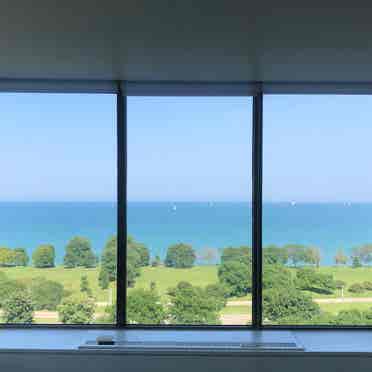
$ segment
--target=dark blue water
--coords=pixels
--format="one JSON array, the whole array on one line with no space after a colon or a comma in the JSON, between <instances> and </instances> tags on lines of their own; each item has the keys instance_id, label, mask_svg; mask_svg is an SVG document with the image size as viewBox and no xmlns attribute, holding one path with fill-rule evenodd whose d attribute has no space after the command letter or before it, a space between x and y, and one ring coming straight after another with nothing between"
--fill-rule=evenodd
<instances>
[{"instance_id":1,"label":"dark blue water","mask_svg":"<svg viewBox=\"0 0 372 372\"><path fill-rule=\"evenodd\" d=\"M230 245L251 245L251 204L245 203L128 203L128 232L138 240L144 242L150 249L152 256L158 255L164 257L168 245L183 241L193 245L195 249L212 248L220 249ZM76 235L81 235L89 238L95 251L99 254L108 238L116 232L116 203L0 203L0 246L17 247L25 247L30 255L37 245L44 243L53 244L56 249L58 262L62 261L65 247L69 239ZM323 266L333 264L333 258L338 248L342 248L348 254L353 246L372 241L372 204L297 204L293 207L288 203L264 204L263 223L263 245L271 244L283 245L289 243L295 243L318 246L321 250Z\"/></svg>"}]
</instances>

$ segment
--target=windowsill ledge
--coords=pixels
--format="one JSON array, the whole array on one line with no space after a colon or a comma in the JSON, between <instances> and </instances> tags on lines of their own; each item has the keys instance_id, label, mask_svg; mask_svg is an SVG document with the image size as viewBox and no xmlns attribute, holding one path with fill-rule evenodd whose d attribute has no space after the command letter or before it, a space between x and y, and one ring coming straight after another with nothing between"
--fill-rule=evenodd
<instances>
[{"instance_id":1,"label":"windowsill ledge","mask_svg":"<svg viewBox=\"0 0 372 372\"><path fill-rule=\"evenodd\" d=\"M282 354L297 356L302 355L337 354L348 355L362 353L372 357L372 331L349 330L345 331L337 330L304 330L291 332L282 330L266 331L236 330L232 331L224 330L204 330L200 331L196 330L185 331L181 330L104 330L46 329L0 329L0 353L15 352L43 352L84 353L147 354L196 354L189 351L145 351L85 350L78 350L79 346L90 340L95 340L97 336L108 335L113 336L117 339L131 341L166 341L229 342L286 342L294 336L301 345L305 347L305 352L291 351L268 352L262 351L254 351L244 352L245 356L284 355ZM217 352L213 351L213 354L221 354L226 355L233 354L237 356L237 352ZM208 350L196 353L197 354L211 354ZM243 352L239 352L240 356Z\"/></svg>"}]
</instances>

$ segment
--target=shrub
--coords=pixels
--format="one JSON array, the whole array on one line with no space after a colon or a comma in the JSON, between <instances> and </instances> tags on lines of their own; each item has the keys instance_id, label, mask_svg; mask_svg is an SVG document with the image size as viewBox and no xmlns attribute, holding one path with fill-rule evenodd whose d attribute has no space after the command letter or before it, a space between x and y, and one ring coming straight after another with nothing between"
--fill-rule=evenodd
<instances>
[{"instance_id":1,"label":"shrub","mask_svg":"<svg viewBox=\"0 0 372 372\"><path fill-rule=\"evenodd\" d=\"M356 309L352 309L348 310L341 310L336 316L332 322L333 324L340 325L363 325L365 324L365 320L364 316L362 312Z\"/></svg>"},{"instance_id":2,"label":"shrub","mask_svg":"<svg viewBox=\"0 0 372 372\"><path fill-rule=\"evenodd\" d=\"M217 308L216 300L206 295L206 292L202 288L193 286L189 283L185 282L179 282L177 286L168 290L168 294L170 298L171 305L169 310L170 320L171 324L182 324L186 325L197 324L210 324L214 325L219 324L219 320Z\"/></svg>"},{"instance_id":3,"label":"shrub","mask_svg":"<svg viewBox=\"0 0 372 372\"><path fill-rule=\"evenodd\" d=\"M354 293L363 293L365 290L362 284L358 283L355 283L351 285L348 289L349 292Z\"/></svg>"},{"instance_id":4,"label":"shrub","mask_svg":"<svg viewBox=\"0 0 372 372\"><path fill-rule=\"evenodd\" d=\"M83 296L71 296L64 299L58 307L58 313L60 321L65 324L88 324L92 322L94 314L95 308L94 301L90 298Z\"/></svg>"},{"instance_id":5,"label":"shrub","mask_svg":"<svg viewBox=\"0 0 372 372\"><path fill-rule=\"evenodd\" d=\"M320 315L321 313L319 305L313 302L310 296L303 293L293 287L286 288L276 288L263 291L263 310L264 318L273 322L284 324L289 324L297 319L297 320L302 321L310 320Z\"/></svg>"},{"instance_id":6,"label":"shrub","mask_svg":"<svg viewBox=\"0 0 372 372\"><path fill-rule=\"evenodd\" d=\"M88 279L86 275L82 275L81 277L80 284L80 290L81 292L86 294L89 298L90 297L92 296L92 292L90 287L89 284Z\"/></svg>"},{"instance_id":7,"label":"shrub","mask_svg":"<svg viewBox=\"0 0 372 372\"><path fill-rule=\"evenodd\" d=\"M362 283L363 288L368 291L372 291L372 282L368 281L366 281Z\"/></svg>"},{"instance_id":8,"label":"shrub","mask_svg":"<svg viewBox=\"0 0 372 372\"><path fill-rule=\"evenodd\" d=\"M29 324L33 323L33 317L34 307L31 298L26 291L15 291L9 295L6 299L3 304L3 321L6 323L12 323Z\"/></svg>"},{"instance_id":9,"label":"shrub","mask_svg":"<svg viewBox=\"0 0 372 372\"><path fill-rule=\"evenodd\" d=\"M62 284L54 281L48 280L42 277L38 277L31 280L30 291L35 310L55 310L60 303L64 295L64 288Z\"/></svg>"},{"instance_id":10,"label":"shrub","mask_svg":"<svg viewBox=\"0 0 372 372\"><path fill-rule=\"evenodd\" d=\"M165 319L165 311L160 299L156 292L152 290L138 289L129 292L127 299L127 318L129 323L136 324L160 324L164 323Z\"/></svg>"},{"instance_id":11,"label":"shrub","mask_svg":"<svg viewBox=\"0 0 372 372\"><path fill-rule=\"evenodd\" d=\"M98 280L99 285L102 290L108 289L110 281L109 280L109 276L106 270L102 269L101 269L99 273Z\"/></svg>"},{"instance_id":12,"label":"shrub","mask_svg":"<svg viewBox=\"0 0 372 372\"><path fill-rule=\"evenodd\" d=\"M168 248L166 257L165 262L166 267L180 268L189 268L193 266L196 258L195 252L191 246L187 244L180 243L173 245Z\"/></svg>"}]
</instances>

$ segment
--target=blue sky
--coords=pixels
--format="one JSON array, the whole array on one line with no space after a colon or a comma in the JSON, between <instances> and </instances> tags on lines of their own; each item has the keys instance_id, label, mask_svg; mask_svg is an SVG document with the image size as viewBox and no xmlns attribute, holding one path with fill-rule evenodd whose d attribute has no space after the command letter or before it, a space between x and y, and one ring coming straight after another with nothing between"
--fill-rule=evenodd
<instances>
[{"instance_id":1,"label":"blue sky","mask_svg":"<svg viewBox=\"0 0 372 372\"><path fill-rule=\"evenodd\" d=\"M128 103L128 200L177 201L251 201L251 151L252 99L248 97L129 97ZM116 200L116 153L115 96L86 94L2 94L0 98L1 151L0 166L2 173L0 201L97 201ZM372 96L319 96L308 95L304 96L264 96L264 201L325 201L372 201L372 182L370 152L372 133Z\"/></svg>"}]
</instances>

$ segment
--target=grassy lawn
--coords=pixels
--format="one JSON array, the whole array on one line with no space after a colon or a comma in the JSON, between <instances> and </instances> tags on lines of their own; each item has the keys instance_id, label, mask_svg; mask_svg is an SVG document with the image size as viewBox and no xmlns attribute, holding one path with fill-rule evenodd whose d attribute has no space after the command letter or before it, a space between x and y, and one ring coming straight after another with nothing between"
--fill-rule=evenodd
<instances>
[{"instance_id":1,"label":"grassy lawn","mask_svg":"<svg viewBox=\"0 0 372 372\"><path fill-rule=\"evenodd\" d=\"M354 283L361 283L365 281L372 281L372 267L353 268L349 267L341 267L326 266L318 268L320 272L328 274L332 274L335 280L341 280L346 282L346 288L344 291L344 297L372 297L372 291L366 291L363 293L352 293L347 290L350 285ZM341 290L337 290L331 295L320 294L312 292L307 292L314 298L328 298L341 297ZM291 269L291 270L295 276L295 269Z\"/></svg>"},{"instance_id":2,"label":"grassy lawn","mask_svg":"<svg viewBox=\"0 0 372 372\"><path fill-rule=\"evenodd\" d=\"M319 305L323 311L328 312L334 314L336 314L342 310L346 310L357 309L361 311L364 311L369 309L372 308L372 303L338 303L336 304L319 304Z\"/></svg>"},{"instance_id":3,"label":"grassy lawn","mask_svg":"<svg viewBox=\"0 0 372 372\"><path fill-rule=\"evenodd\" d=\"M157 290L161 296L165 295L168 288L176 286L181 281L186 281L196 286L204 287L210 284L218 283L217 272L217 266L196 266L188 269L179 269L164 267L146 267L141 269L141 275L136 280L135 288L142 288L149 289L150 283L155 281Z\"/></svg>"},{"instance_id":4,"label":"grassy lawn","mask_svg":"<svg viewBox=\"0 0 372 372\"><path fill-rule=\"evenodd\" d=\"M0 268L0 271L5 273L11 279L15 279L23 281L27 284L32 278L41 277L61 283L66 290L73 292L80 292L80 281L82 275L86 275L90 286L97 301L104 302L108 301L108 290L102 290L98 285L98 276L99 270L98 268L88 269L82 268L66 269L61 266L53 268L47 268L43 269L31 267ZM112 287L115 287L112 282Z\"/></svg>"},{"instance_id":5,"label":"grassy lawn","mask_svg":"<svg viewBox=\"0 0 372 372\"><path fill-rule=\"evenodd\" d=\"M251 310L251 306L226 306L221 312L222 315L234 315L247 314L251 314L252 308Z\"/></svg>"}]
</instances>

